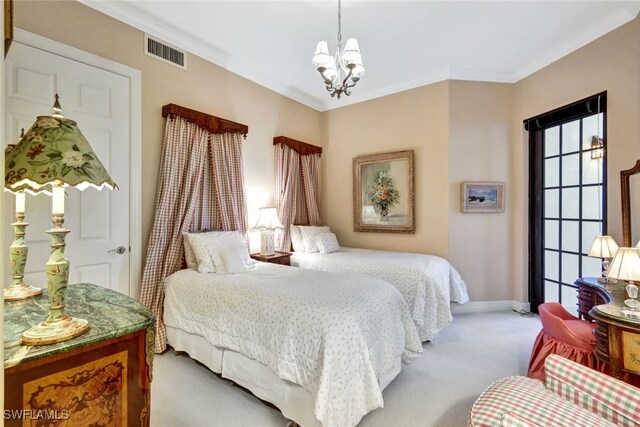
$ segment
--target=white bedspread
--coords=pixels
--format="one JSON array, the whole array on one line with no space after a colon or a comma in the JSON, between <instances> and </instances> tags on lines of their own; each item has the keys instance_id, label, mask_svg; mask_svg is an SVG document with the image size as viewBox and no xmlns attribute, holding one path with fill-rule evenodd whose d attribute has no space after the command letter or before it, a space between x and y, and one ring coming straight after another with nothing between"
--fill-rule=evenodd
<instances>
[{"instance_id":1,"label":"white bedspread","mask_svg":"<svg viewBox=\"0 0 640 427\"><path fill-rule=\"evenodd\" d=\"M408 305L422 341L430 340L452 320L450 302L467 303L469 299L465 282L447 260L437 256L413 253L372 250L341 247L340 251L328 254L296 252L291 256L291 265L307 269L354 274L382 279L394 285L402 294Z\"/></svg>"},{"instance_id":2,"label":"white bedspread","mask_svg":"<svg viewBox=\"0 0 640 427\"><path fill-rule=\"evenodd\" d=\"M259 262L253 271L235 274L201 274L193 270L181 270L166 278L164 322L168 325L206 338L211 344L237 351L267 366L280 378L298 384L315 397L315 416L325 426L354 426L368 412L384 405L377 378L391 368L399 356L407 363L422 355L422 347L409 311L399 292L387 283L351 275L324 273Z\"/></svg>"}]
</instances>

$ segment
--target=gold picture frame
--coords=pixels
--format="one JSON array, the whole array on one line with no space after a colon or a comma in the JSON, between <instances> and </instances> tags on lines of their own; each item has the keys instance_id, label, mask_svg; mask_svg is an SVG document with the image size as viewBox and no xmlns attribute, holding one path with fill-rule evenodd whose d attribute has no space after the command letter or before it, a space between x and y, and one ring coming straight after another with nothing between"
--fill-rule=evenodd
<instances>
[{"instance_id":1,"label":"gold picture frame","mask_svg":"<svg viewBox=\"0 0 640 427\"><path fill-rule=\"evenodd\" d=\"M353 206L354 232L407 233L415 233L414 172L414 150L409 150L358 156L353 159Z\"/></svg>"},{"instance_id":2,"label":"gold picture frame","mask_svg":"<svg viewBox=\"0 0 640 427\"><path fill-rule=\"evenodd\" d=\"M13 0L4 0L4 57L6 58L7 55L14 36L13 23Z\"/></svg>"}]
</instances>

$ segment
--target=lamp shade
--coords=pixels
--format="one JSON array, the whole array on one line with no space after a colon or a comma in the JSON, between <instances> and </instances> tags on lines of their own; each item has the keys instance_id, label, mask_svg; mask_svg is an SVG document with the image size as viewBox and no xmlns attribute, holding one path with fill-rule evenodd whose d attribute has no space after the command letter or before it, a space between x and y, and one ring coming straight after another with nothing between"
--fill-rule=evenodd
<instances>
[{"instance_id":1,"label":"lamp shade","mask_svg":"<svg viewBox=\"0 0 640 427\"><path fill-rule=\"evenodd\" d=\"M328 64L331 58L329 52L328 45L326 41L320 41L317 45L315 53L313 59L313 63L316 68L321 67L326 67L326 64Z\"/></svg>"},{"instance_id":2,"label":"lamp shade","mask_svg":"<svg viewBox=\"0 0 640 427\"><path fill-rule=\"evenodd\" d=\"M276 208L270 207L266 207L264 208L260 208L260 214L257 222L253 228L256 229L268 230L272 230L276 228L283 228L283 224L279 221Z\"/></svg>"},{"instance_id":3,"label":"lamp shade","mask_svg":"<svg viewBox=\"0 0 640 427\"><path fill-rule=\"evenodd\" d=\"M617 252L609 268L607 275L608 277L625 281L640 281L640 248L629 248L621 247Z\"/></svg>"},{"instance_id":4,"label":"lamp shade","mask_svg":"<svg viewBox=\"0 0 640 427\"><path fill-rule=\"evenodd\" d=\"M35 188L26 183L20 186L10 188L7 186L8 182L5 182L5 191L7 191L17 195L21 192L21 194L28 193L32 195L42 194L51 195L51 186L49 185L43 187ZM10 153L16 148L17 144L9 144L5 149L5 170L9 169L8 168L8 158ZM22 131L21 138L24 137L24 128Z\"/></svg>"},{"instance_id":5,"label":"lamp shade","mask_svg":"<svg viewBox=\"0 0 640 427\"><path fill-rule=\"evenodd\" d=\"M361 55L357 39L353 38L348 38L345 45L343 52L342 59L345 64L348 64L355 61L361 60Z\"/></svg>"},{"instance_id":6,"label":"lamp shade","mask_svg":"<svg viewBox=\"0 0 640 427\"><path fill-rule=\"evenodd\" d=\"M34 124L14 149L9 152L5 161L5 187L12 192L27 188L36 191L46 188L55 182L62 186L71 186L83 190L89 187L93 187L99 190L106 187L112 190L117 187L79 129L75 121L63 117L49 116L39 116Z\"/></svg>"},{"instance_id":7,"label":"lamp shade","mask_svg":"<svg viewBox=\"0 0 640 427\"><path fill-rule=\"evenodd\" d=\"M614 258L618 250L618 246L614 240L611 236L606 235L604 236L596 236L589 251L588 256L594 257L605 258Z\"/></svg>"}]
</instances>

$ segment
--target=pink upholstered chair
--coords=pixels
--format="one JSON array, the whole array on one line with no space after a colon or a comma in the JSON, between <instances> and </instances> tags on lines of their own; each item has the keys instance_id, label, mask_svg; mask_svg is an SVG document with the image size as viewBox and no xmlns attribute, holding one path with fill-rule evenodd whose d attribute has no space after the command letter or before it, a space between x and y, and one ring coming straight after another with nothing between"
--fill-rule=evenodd
<instances>
[{"instance_id":1,"label":"pink upholstered chair","mask_svg":"<svg viewBox=\"0 0 640 427\"><path fill-rule=\"evenodd\" d=\"M544 380L544 364L546 357L550 354L557 354L585 366L598 370L598 363L593 352L595 345L595 338L593 334L595 324L579 319L567 312L561 304L554 302L541 304L538 308L542 324L542 330L538 335L533 347L529 364L528 377Z\"/></svg>"}]
</instances>

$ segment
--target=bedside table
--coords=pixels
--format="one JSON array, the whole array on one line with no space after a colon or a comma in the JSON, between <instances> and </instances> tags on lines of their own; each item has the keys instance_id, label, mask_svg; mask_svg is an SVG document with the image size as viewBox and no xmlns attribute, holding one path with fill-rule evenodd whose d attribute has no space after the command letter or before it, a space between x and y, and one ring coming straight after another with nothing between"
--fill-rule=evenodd
<instances>
[{"instance_id":1,"label":"bedside table","mask_svg":"<svg viewBox=\"0 0 640 427\"><path fill-rule=\"evenodd\" d=\"M250 254L251 258L258 261L290 266L290 261L291 253L287 252L278 252L276 251L274 255L261 255L258 253Z\"/></svg>"}]
</instances>

